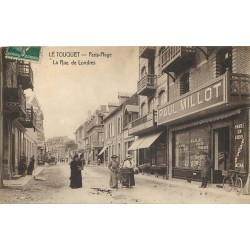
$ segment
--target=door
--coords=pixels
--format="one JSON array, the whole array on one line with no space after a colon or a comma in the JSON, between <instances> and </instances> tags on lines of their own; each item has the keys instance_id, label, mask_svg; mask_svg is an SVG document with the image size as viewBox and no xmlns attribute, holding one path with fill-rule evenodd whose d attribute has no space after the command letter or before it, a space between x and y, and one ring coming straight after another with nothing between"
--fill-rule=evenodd
<instances>
[{"instance_id":1,"label":"door","mask_svg":"<svg viewBox=\"0 0 250 250\"><path fill-rule=\"evenodd\" d=\"M221 182L223 177L222 176L222 170L226 170L230 169L230 159L229 150L230 146L229 133L229 127L225 127L218 129L214 130L214 182Z\"/></svg>"}]
</instances>

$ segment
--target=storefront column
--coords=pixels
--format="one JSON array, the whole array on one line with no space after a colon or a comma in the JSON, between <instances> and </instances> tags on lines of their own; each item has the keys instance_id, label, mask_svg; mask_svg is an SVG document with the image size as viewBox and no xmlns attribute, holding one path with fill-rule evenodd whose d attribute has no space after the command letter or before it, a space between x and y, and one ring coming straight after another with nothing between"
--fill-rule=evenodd
<instances>
[{"instance_id":1,"label":"storefront column","mask_svg":"<svg viewBox=\"0 0 250 250\"><path fill-rule=\"evenodd\" d=\"M168 165L169 171L168 169L169 173L169 179L172 179L172 175L173 163L172 161L173 157L173 146L172 141L173 143L173 138L172 133L174 133L170 130L168 134L169 134L168 139L168 141L166 143L168 150L169 154L168 152Z\"/></svg>"}]
</instances>

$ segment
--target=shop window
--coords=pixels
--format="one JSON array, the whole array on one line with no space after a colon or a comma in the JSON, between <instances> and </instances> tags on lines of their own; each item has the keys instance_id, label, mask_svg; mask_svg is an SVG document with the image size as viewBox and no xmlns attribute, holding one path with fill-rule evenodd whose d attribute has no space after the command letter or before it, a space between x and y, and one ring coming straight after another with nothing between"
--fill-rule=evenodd
<instances>
[{"instance_id":1,"label":"shop window","mask_svg":"<svg viewBox=\"0 0 250 250\"><path fill-rule=\"evenodd\" d=\"M182 95L188 92L189 92L189 73L186 73L181 77L180 82L180 95Z\"/></svg>"},{"instance_id":2,"label":"shop window","mask_svg":"<svg viewBox=\"0 0 250 250\"><path fill-rule=\"evenodd\" d=\"M166 94L165 90L163 90L159 93L158 98L158 105L160 106L164 104L165 102L165 98Z\"/></svg>"},{"instance_id":3,"label":"shop window","mask_svg":"<svg viewBox=\"0 0 250 250\"><path fill-rule=\"evenodd\" d=\"M144 103L142 103L141 108L141 117L145 116L146 114L146 104Z\"/></svg>"},{"instance_id":4,"label":"shop window","mask_svg":"<svg viewBox=\"0 0 250 250\"><path fill-rule=\"evenodd\" d=\"M209 134L207 130L205 129L196 129L198 130L194 130L180 133L176 134L175 139L175 167L177 168L188 169L200 170L201 168L201 162L204 156L204 154L208 154Z\"/></svg>"},{"instance_id":5,"label":"shop window","mask_svg":"<svg viewBox=\"0 0 250 250\"><path fill-rule=\"evenodd\" d=\"M157 165L165 164L165 147L164 143L161 143L157 145L156 150L156 155Z\"/></svg>"}]
</instances>

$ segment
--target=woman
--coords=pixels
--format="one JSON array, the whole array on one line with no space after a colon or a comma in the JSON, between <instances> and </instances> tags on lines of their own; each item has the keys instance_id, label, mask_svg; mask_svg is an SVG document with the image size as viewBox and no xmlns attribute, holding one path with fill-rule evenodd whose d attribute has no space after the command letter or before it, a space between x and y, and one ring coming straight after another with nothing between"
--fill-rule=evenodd
<instances>
[{"instance_id":1,"label":"woman","mask_svg":"<svg viewBox=\"0 0 250 250\"><path fill-rule=\"evenodd\" d=\"M70 164L71 173L70 180L70 187L74 189L77 188L82 188L82 178L81 169L81 165L79 161L78 155L75 155L73 159Z\"/></svg>"},{"instance_id":2,"label":"woman","mask_svg":"<svg viewBox=\"0 0 250 250\"><path fill-rule=\"evenodd\" d=\"M27 175L32 175L32 174L34 170L35 159L33 155L30 159L30 160L27 171Z\"/></svg>"},{"instance_id":3,"label":"woman","mask_svg":"<svg viewBox=\"0 0 250 250\"><path fill-rule=\"evenodd\" d=\"M126 170L126 176L124 172L123 178L121 178L122 184L123 186L130 187L135 185L134 172L133 166L132 163L132 156L129 154L127 155L122 168L125 170Z\"/></svg>"},{"instance_id":4,"label":"woman","mask_svg":"<svg viewBox=\"0 0 250 250\"><path fill-rule=\"evenodd\" d=\"M114 155L111 157L111 161L108 166L108 167L110 170L110 183L109 183L111 188L116 188L117 190L118 186L118 176L119 164L117 160L118 156Z\"/></svg>"}]
</instances>

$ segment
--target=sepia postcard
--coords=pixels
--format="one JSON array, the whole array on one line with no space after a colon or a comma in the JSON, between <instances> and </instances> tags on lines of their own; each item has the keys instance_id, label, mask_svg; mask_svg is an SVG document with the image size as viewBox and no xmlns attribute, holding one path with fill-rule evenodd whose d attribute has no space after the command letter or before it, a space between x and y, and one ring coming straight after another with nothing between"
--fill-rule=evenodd
<instances>
[{"instance_id":1,"label":"sepia postcard","mask_svg":"<svg viewBox=\"0 0 250 250\"><path fill-rule=\"evenodd\" d=\"M29 47L0 47L0 204L250 204L250 159L249 154L250 140L250 47L240 46L110 46L103 47L77 46L58 47L45 46Z\"/></svg>"}]
</instances>

